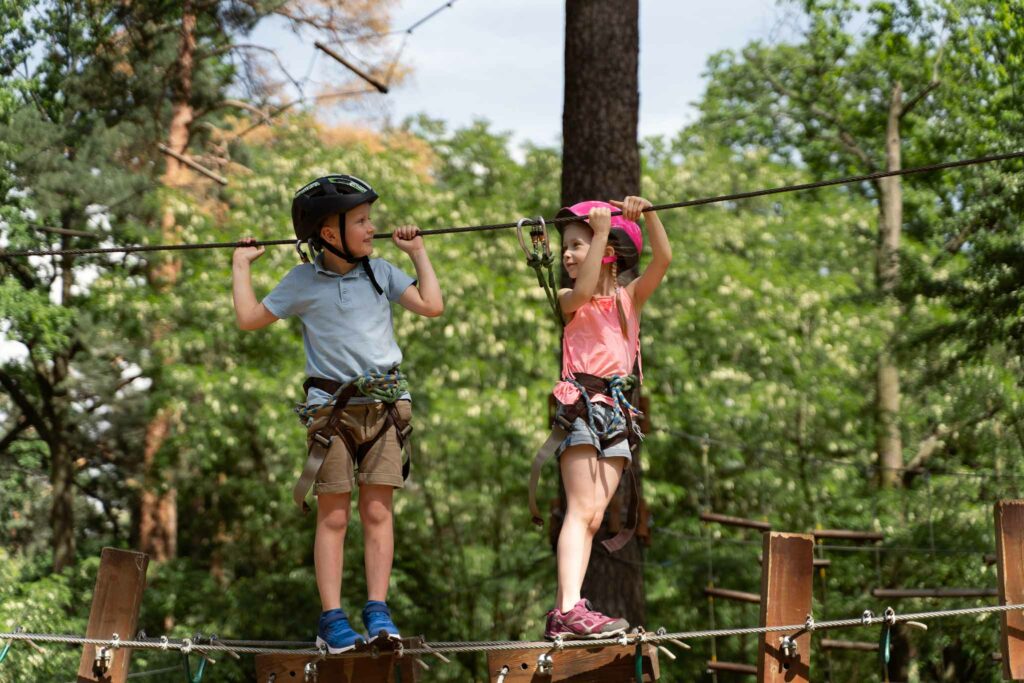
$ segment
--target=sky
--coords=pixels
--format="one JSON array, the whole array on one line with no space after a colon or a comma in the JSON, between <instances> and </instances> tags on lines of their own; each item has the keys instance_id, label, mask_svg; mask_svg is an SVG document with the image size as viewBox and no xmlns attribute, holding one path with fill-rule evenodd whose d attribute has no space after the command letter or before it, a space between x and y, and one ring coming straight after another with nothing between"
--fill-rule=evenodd
<instances>
[{"instance_id":1,"label":"sky","mask_svg":"<svg viewBox=\"0 0 1024 683\"><path fill-rule=\"evenodd\" d=\"M399 122L407 116L423 112L457 127L481 118L491 121L495 130L511 131L515 140L547 145L559 142L561 125L564 13L562 0L457 0L411 34L402 55L403 63L412 68L412 75L385 95L374 96L375 121ZM753 39L770 39L784 12L774 0L640 0L640 136L673 135L694 118L692 103L700 98L705 86L703 75L708 57L721 49L737 49ZM300 78L308 72L316 51L311 41L298 40L283 21L266 22L251 37L255 42L276 48L292 73ZM441 0L404 0L393 11L393 28L403 30L441 5ZM368 122L372 117L351 112L339 115L340 120ZM316 56L315 73L321 73L327 56Z\"/></svg>"}]
</instances>

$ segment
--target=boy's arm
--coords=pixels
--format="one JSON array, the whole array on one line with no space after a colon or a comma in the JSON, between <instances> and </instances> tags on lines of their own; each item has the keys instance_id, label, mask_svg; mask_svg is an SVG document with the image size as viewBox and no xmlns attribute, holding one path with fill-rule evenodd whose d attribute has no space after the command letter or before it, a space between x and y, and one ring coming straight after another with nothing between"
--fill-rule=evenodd
<instances>
[{"instance_id":1,"label":"boy's arm","mask_svg":"<svg viewBox=\"0 0 1024 683\"><path fill-rule=\"evenodd\" d=\"M636 221L643 215L652 249L652 260L640 276L628 285L627 289L632 295L638 312L661 283L672 260L672 249L664 227L656 212L643 213L642 209L652 205L648 200L639 197L629 196L621 202L613 201L609 202L623 210L623 216L630 220Z\"/></svg>"},{"instance_id":2,"label":"boy's arm","mask_svg":"<svg viewBox=\"0 0 1024 683\"><path fill-rule=\"evenodd\" d=\"M251 263L261 256L266 250L262 247L255 247L249 246L236 248L233 255L232 282L232 290L237 326L243 330L253 330L262 328L278 320L263 304L257 301L251 282Z\"/></svg>"},{"instance_id":3,"label":"boy's arm","mask_svg":"<svg viewBox=\"0 0 1024 683\"><path fill-rule=\"evenodd\" d=\"M594 234L587 256L580 266L573 288L562 289L559 293L559 301L561 309L564 315L569 316L593 297L600 277L601 267L601 261L605 254L610 227L610 212L607 208L595 207L590 210L589 217L589 225Z\"/></svg>"},{"instance_id":4,"label":"boy's arm","mask_svg":"<svg viewBox=\"0 0 1024 683\"><path fill-rule=\"evenodd\" d=\"M442 292L437 278L421 237L417 235L418 229L414 226L403 226L393 232L393 241L397 247L408 254L413 263L416 272L417 284L408 286L397 301L401 306L417 314L427 317L438 317L443 313L444 307Z\"/></svg>"}]
</instances>

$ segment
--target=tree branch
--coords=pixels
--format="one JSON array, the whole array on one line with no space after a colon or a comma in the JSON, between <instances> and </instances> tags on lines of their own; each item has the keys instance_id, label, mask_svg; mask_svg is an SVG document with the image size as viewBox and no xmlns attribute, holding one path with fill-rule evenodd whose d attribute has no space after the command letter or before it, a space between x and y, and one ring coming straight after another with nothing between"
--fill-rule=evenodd
<instances>
[{"instance_id":1,"label":"tree branch","mask_svg":"<svg viewBox=\"0 0 1024 683\"><path fill-rule=\"evenodd\" d=\"M743 54L746 59L757 68L776 93L789 99L805 107L814 115L830 123L835 127L837 132L832 138L845 150L859 159L864 163L870 173L876 170L875 164L871 157L844 126L838 116L822 108L815 103L800 96L775 78L753 52L745 50Z\"/></svg>"},{"instance_id":2,"label":"tree branch","mask_svg":"<svg viewBox=\"0 0 1024 683\"><path fill-rule=\"evenodd\" d=\"M4 453L13 442L17 439L20 434L31 426L28 421L23 415L19 415L14 426L0 441L0 453Z\"/></svg>"},{"instance_id":3,"label":"tree branch","mask_svg":"<svg viewBox=\"0 0 1024 683\"><path fill-rule=\"evenodd\" d=\"M944 425L938 425L924 438L919 442L917 453L905 466L904 479L904 484L908 486L919 473L926 462L941 449L944 439L951 434L990 419L1004 408L1001 403L997 403L982 413L974 417L948 426Z\"/></svg>"},{"instance_id":4,"label":"tree branch","mask_svg":"<svg viewBox=\"0 0 1024 683\"><path fill-rule=\"evenodd\" d=\"M0 384L11 397L22 413L23 418L27 420L45 440L49 440L50 431L42 416L23 391L16 379L0 367Z\"/></svg>"}]
</instances>

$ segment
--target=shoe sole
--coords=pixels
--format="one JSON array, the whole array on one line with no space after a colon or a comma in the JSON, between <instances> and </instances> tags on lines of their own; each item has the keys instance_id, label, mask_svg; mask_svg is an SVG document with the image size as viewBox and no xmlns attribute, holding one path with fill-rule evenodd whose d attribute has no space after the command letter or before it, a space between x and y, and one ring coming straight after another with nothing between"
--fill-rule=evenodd
<instances>
[{"instance_id":1,"label":"shoe sole","mask_svg":"<svg viewBox=\"0 0 1024 683\"><path fill-rule=\"evenodd\" d=\"M622 635L626 632L626 628L618 628L610 631L590 634L581 634L569 633L559 634L563 640L585 640L610 638ZM544 635L545 640L552 641L556 640L556 636Z\"/></svg>"},{"instance_id":2,"label":"shoe sole","mask_svg":"<svg viewBox=\"0 0 1024 683\"><path fill-rule=\"evenodd\" d=\"M362 644L366 644L366 640L359 640L348 646L340 648L333 648L319 636L316 637L316 646L318 649L322 649L326 648L328 654L336 655L345 653L355 649L357 647Z\"/></svg>"}]
</instances>

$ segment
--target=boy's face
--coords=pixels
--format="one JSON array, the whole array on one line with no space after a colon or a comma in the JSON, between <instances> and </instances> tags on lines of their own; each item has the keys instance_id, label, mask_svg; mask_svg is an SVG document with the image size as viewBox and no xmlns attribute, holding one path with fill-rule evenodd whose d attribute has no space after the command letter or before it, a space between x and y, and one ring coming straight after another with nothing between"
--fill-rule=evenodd
<instances>
[{"instance_id":1,"label":"boy's face","mask_svg":"<svg viewBox=\"0 0 1024 683\"><path fill-rule=\"evenodd\" d=\"M375 230L370 217L370 203L364 203L347 211L345 215L345 243L354 258L369 257L373 251L373 237ZM329 217L321 231L321 237L337 248L341 248L341 235L339 229L339 215L334 215Z\"/></svg>"}]
</instances>

